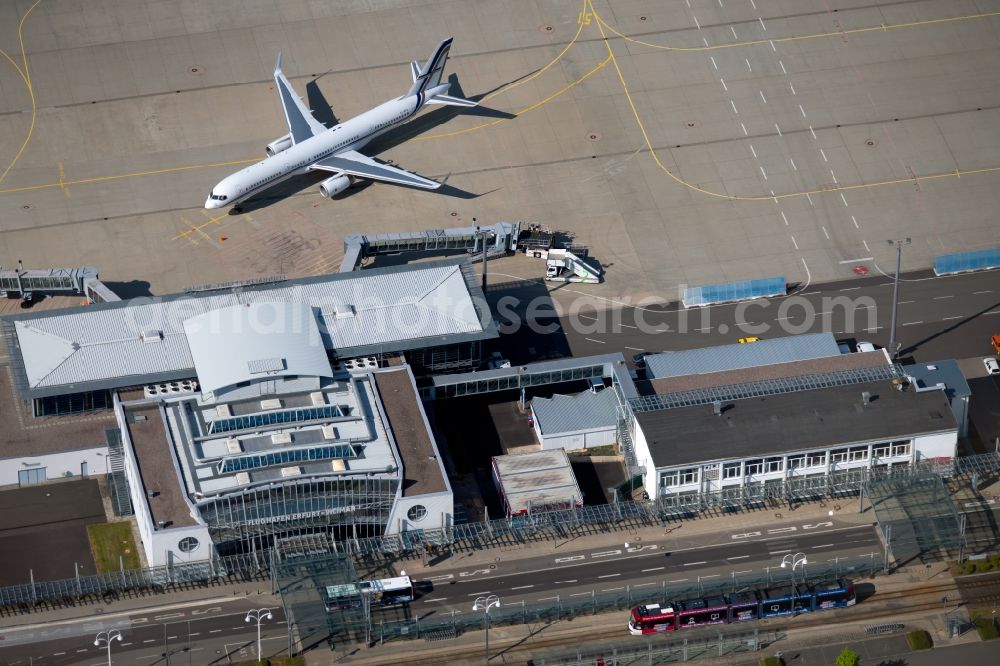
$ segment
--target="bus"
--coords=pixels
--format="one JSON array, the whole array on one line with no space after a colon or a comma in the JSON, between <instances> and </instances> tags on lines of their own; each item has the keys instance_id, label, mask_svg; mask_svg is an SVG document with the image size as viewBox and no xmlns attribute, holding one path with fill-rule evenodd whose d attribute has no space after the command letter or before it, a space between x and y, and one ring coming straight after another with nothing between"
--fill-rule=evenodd
<instances>
[{"instance_id":1,"label":"bus","mask_svg":"<svg viewBox=\"0 0 1000 666\"><path fill-rule=\"evenodd\" d=\"M407 576L400 576L391 578L328 586L326 588L326 607L328 612L362 607L362 597L366 598L371 606L388 606L411 602L414 598L414 592L411 579Z\"/></svg>"},{"instance_id":2,"label":"bus","mask_svg":"<svg viewBox=\"0 0 1000 666\"><path fill-rule=\"evenodd\" d=\"M853 606L856 601L854 586L850 581L840 579L830 582L812 585L780 585L768 588L712 597L690 599L638 606L632 609L628 627L631 635L643 635L717 624L739 623L765 618Z\"/></svg>"}]
</instances>

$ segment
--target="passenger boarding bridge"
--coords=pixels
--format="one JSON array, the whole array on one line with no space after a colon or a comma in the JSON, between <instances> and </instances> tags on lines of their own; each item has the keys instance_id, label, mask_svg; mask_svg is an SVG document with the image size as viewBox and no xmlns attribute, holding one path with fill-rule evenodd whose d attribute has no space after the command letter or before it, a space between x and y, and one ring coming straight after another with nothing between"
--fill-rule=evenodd
<instances>
[{"instance_id":1,"label":"passenger boarding bridge","mask_svg":"<svg viewBox=\"0 0 1000 666\"><path fill-rule=\"evenodd\" d=\"M499 222L491 226L477 226L372 235L354 234L345 236L344 245L345 255L340 268L340 273L353 271L365 258L381 254L412 252L436 252L466 250L474 262L482 259L484 237L489 245L486 249L487 258L505 255L516 250L521 223Z\"/></svg>"},{"instance_id":2,"label":"passenger boarding bridge","mask_svg":"<svg viewBox=\"0 0 1000 666\"><path fill-rule=\"evenodd\" d=\"M25 302L31 302L31 295L35 293L74 294L84 294L90 303L97 303L117 301L121 299L98 279L97 268L85 267L74 269L55 268L51 269L34 269L24 270L19 261L17 269L0 269L0 290L5 291L9 298L18 297Z\"/></svg>"}]
</instances>

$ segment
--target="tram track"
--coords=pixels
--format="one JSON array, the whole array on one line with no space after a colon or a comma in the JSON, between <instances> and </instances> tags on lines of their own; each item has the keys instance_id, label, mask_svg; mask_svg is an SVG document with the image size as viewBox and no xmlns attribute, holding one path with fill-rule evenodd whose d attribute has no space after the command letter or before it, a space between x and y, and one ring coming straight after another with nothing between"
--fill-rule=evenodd
<instances>
[{"instance_id":1,"label":"tram track","mask_svg":"<svg viewBox=\"0 0 1000 666\"><path fill-rule=\"evenodd\" d=\"M767 619L741 626L755 626L767 631L788 631L838 623L896 621L901 613L909 615L922 612L939 611L945 606L996 599L1000 599L1000 576L987 579L968 581L951 581L919 585L908 588L879 592L877 584L875 591L852 607L825 611L804 613L793 618L787 617ZM504 651L505 663L529 663L533 652L542 649L564 646L573 643L572 639L563 635L547 637L538 632L530 640L530 646L525 642L518 642ZM585 639L588 643L606 640L620 640L626 632L627 612L622 612L623 622L588 628ZM460 649L453 652L446 648L425 659L413 653L407 664L430 665L440 664L444 658L458 658L478 654L478 649ZM669 640L687 636L696 640L707 635L697 629L646 636L648 640ZM717 624L711 631L717 631Z\"/></svg>"}]
</instances>

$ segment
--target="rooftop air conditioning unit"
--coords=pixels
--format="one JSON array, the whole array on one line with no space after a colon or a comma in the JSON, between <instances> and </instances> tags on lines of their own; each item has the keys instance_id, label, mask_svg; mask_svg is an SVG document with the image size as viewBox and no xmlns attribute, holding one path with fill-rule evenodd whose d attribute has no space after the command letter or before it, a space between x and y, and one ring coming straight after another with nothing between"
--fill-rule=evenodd
<instances>
[{"instance_id":1,"label":"rooftop air conditioning unit","mask_svg":"<svg viewBox=\"0 0 1000 666\"><path fill-rule=\"evenodd\" d=\"M347 469L345 461L342 459L332 459L331 462L331 468L333 472L343 472Z\"/></svg>"},{"instance_id":2,"label":"rooftop air conditioning unit","mask_svg":"<svg viewBox=\"0 0 1000 666\"><path fill-rule=\"evenodd\" d=\"M144 343L148 343L159 342L163 340L163 334L161 330L149 330L141 332L141 338Z\"/></svg>"},{"instance_id":3,"label":"rooftop air conditioning unit","mask_svg":"<svg viewBox=\"0 0 1000 666\"><path fill-rule=\"evenodd\" d=\"M324 406L326 403L325 396L323 392L314 392L310 394L311 405L316 406Z\"/></svg>"},{"instance_id":4,"label":"rooftop air conditioning unit","mask_svg":"<svg viewBox=\"0 0 1000 666\"><path fill-rule=\"evenodd\" d=\"M236 484L242 486L249 485L251 480L248 472L239 472L235 474L235 480Z\"/></svg>"},{"instance_id":5,"label":"rooftop air conditioning unit","mask_svg":"<svg viewBox=\"0 0 1000 666\"><path fill-rule=\"evenodd\" d=\"M281 467L281 477L286 478L302 475L302 470L300 466Z\"/></svg>"},{"instance_id":6,"label":"rooftop air conditioning unit","mask_svg":"<svg viewBox=\"0 0 1000 666\"><path fill-rule=\"evenodd\" d=\"M229 404L220 404L216 406L216 412L218 416L224 418L228 418L232 416L232 412Z\"/></svg>"},{"instance_id":7,"label":"rooftop air conditioning unit","mask_svg":"<svg viewBox=\"0 0 1000 666\"><path fill-rule=\"evenodd\" d=\"M277 433L271 435L272 444L279 445L292 444L292 437L291 433L285 432Z\"/></svg>"},{"instance_id":8,"label":"rooftop air conditioning unit","mask_svg":"<svg viewBox=\"0 0 1000 666\"><path fill-rule=\"evenodd\" d=\"M239 439L233 438L228 438L226 441L227 452L231 454L237 453L241 453L243 449L242 445Z\"/></svg>"},{"instance_id":9,"label":"rooftop air conditioning unit","mask_svg":"<svg viewBox=\"0 0 1000 666\"><path fill-rule=\"evenodd\" d=\"M282 408L282 401L279 399L266 399L261 401L260 405L262 410L274 410Z\"/></svg>"},{"instance_id":10,"label":"rooftop air conditioning unit","mask_svg":"<svg viewBox=\"0 0 1000 666\"><path fill-rule=\"evenodd\" d=\"M323 425L322 430L324 439L331 440L335 440L339 439L338 429L332 425Z\"/></svg>"}]
</instances>

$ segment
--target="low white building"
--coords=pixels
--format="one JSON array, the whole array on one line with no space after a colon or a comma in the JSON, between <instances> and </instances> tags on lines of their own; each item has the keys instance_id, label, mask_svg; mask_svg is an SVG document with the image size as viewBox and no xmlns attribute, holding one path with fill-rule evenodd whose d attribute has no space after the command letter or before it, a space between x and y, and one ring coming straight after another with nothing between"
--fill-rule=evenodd
<instances>
[{"instance_id":1,"label":"low white building","mask_svg":"<svg viewBox=\"0 0 1000 666\"><path fill-rule=\"evenodd\" d=\"M862 468L888 468L928 459L950 459L956 455L959 426L943 387L923 387L910 382L903 368L890 363L884 351L877 351L682 375L650 381L655 394L630 400L631 422L636 457L642 467L644 486L650 497L669 498L775 484Z\"/></svg>"},{"instance_id":2,"label":"low white building","mask_svg":"<svg viewBox=\"0 0 1000 666\"><path fill-rule=\"evenodd\" d=\"M556 395L551 398L535 397L531 402L534 432L543 450L561 449L570 450L582 449L605 445L612 445L617 442L618 402L613 390L606 389L595 392L589 391L574 395Z\"/></svg>"},{"instance_id":3,"label":"low white building","mask_svg":"<svg viewBox=\"0 0 1000 666\"><path fill-rule=\"evenodd\" d=\"M493 477L501 497L506 515L511 516L582 507L583 497L575 477L568 456L564 450L557 450L503 455L492 458Z\"/></svg>"}]
</instances>

